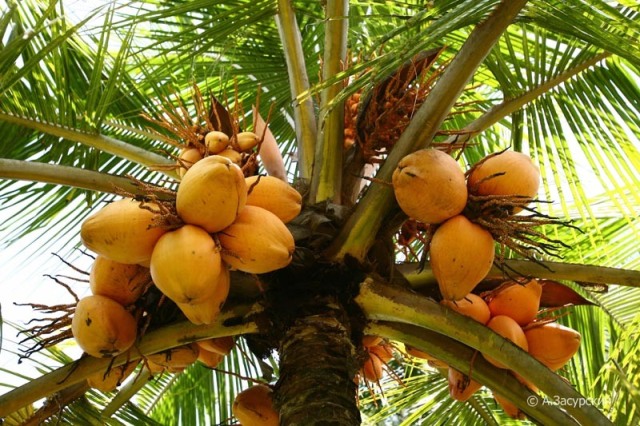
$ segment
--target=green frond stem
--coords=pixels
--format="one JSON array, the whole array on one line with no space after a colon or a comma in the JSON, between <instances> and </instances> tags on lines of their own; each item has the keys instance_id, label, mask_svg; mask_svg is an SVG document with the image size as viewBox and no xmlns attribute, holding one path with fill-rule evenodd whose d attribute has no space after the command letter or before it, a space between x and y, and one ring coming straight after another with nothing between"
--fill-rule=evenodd
<instances>
[{"instance_id":1,"label":"green frond stem","mask_svg":"<svg viewBox=\"0 0 640 426\"><path fill-rule=\"evenodd\" d=\"M142 370L133 380L126 383L111 400L102 412L102 418L109 418L132 399L132 397L140 391L153 376L145 365Z\"/></svg>"},{"instance_id":2,"label":"green frond stem","mask_svg":"<svg viewBox=\"0 0 640 426\"><path fill-rule=\"evenodd\" d=\"M309 202L313 204L325 201L331 201L339 204L341 200L344 126L344 102L335 103L334 100L343 88L343 82L339 81L321 91L321 101L318 140L315 152L315 159L310 190ZM346 58L349 4L348 0L328 0L325 9L325 36L322 75L323 81L329 81L341 72Z\"/></svg>"},{"instance_id":3,"label":"green frond stem","mask_svg":"<svg viewBox=\"0 0 640 426\"><path fill-rule=\"evenodd\" d=\"M211 338L254 333L258 331L257 325L252 321L243 321L244 316L249 312L249 306L241 305L223 312L215 322L209 325L195 325L187 321L175 324L147 333L131 351L113 358L97 358L85 356L74 362L57 369L38 378L22 386L0 396L0 417L3 417L27 405L81 382L91 375L106 370L108 366L115 367L139 359L144 356L196 341ZM235 325L225 325L231 322Z\"/></svg>"},{"instance_id":4,"label":"green frond stem","mask_svg":"<svg viewBox=\"0 0 640 426\"><path fill-rule=\"evenodd\" d=\"M291 94L294 101L293 107L298 151L298 169L299 177L307 181L311 179L316 140L316 121L312 97L302 95L309 92L310 85L304 58L300 32L292 5L290 0L278 0L278 12L276 16L276 22L283 47L288 72Z\"/></svg>"},{"instance_id":5,"label":"green frond stem","mask_svg":"<svg viewBox=\"0 0 640 426\"><path fill-rule=\"evenodd\" d=\"M395 145L376 176L379 181L390 182L394 170L398 162L406 155L418 149L428 147L462 91L469 80L502 34L527 2L526 0L503 0L488 18L476 26L458 53L446 69ZM376 236L395 202L392 189L385 185L375 185L370 186L355 211L346 223L328 251L328 256L339 261L348 255L360 260L364 259Z\"/></svg>"},{"instance_id":6,"label":"green frond stem","mask_svg":"<svg viewBox=\"0 0 640 426\"><path fill-rule=\"evenodd\" d=\"M473 138L502 119L514 113L524 106L580 73L604 60L612 54L608 52L603 52L583 62L525 93L515 98L506 100L490 109L480 117L462 129L460 133L450 137L443 143L463 143Z\"/></svg>"},{"instance_id":7,"label":"green frond stem","mask_svg":"<svg viewBox=\"0 0 640 426\"><path fill-rule=\"evenodd\" d=\"M514 271L523 276L555 280L565 280L593 284L613 284L632 287L640 287L640 271L598 266L545 261L535 262L527 260L512 260L505 260L505 268ZM398 265L399 270L409 282L414 289L428 285L438 285L431 269L427 267L418 273L419 266L416 262ZM486 278L497 278L504 277L503 271L494 266Z\"/></svg>"},{"instance_id":8,"label":"green frond stem","mask_svg":"<svg viewBox=\"0 0 640 426\"><path fill-rule=\"evenodd\" d=\"M369 323L365 331L368 334L379 336L408 344L446 363L457 370L469 375L472 379L497 392L511 401L529 416L541 424L549 424L564 425L579 424L571 416L557 406L550 404L528 404L529 398L535 398L535 394L525 386L512 374L508 370L495 367L481 356L473 349L457 341L439 333L415 326L398 323L381 321Z\"/></svg>"},{"instance_id":9,"label":"green frond stem","mask_svg":"<svg viewBox=\"0 0 640 426\"><path fill-rule=\"evenodd\" d=\"M128 178L74 167L44 163L4 159L0 159L0 178L16 180L41 182L80 188L99 192L116 194L127 193L137 195L149 195L149 189L154 187L147 185L144 189L134 181ZM160 199L168 199L169 194L161 188L153 194Z\"/></svg>"},{"instance_id":10,"label":"green frond stem","mask_svg":"<svg viewBox=\"0 0 640 426\"><path fill-rule=\"evenodd\" d=\"M380 283L368 278L362 283L359 294L355 299L367 318L372 321L393 321L418 326L442 334L467 345L491 357L535 385L551 399L558 398L571 398L576 401L588 401L568 383L518 347L483 325L439 304L431 299L403 289ZM580 407L564 406L564 408L581 424L602 425L612 424L598 409L590 405Z\"/></svg>"},{"instance_id":11,"label":"green frond stem","mask_svg":"<svg viewBox=\"0 0 640 426\"><path fill-rule=\"evenodd\" d=\"M116 139L104 135L87 133L72 129L28 118L0 112L0 120L32 129L37 131L83 144L145 166L150 167L168 165L174 165L176 162L165 157ZM164 172L171 177L177 177L177 172L169 170Z\"/></svg>"},{"instance_id":12,"label":"green frond stem","mask_svg":"<svg viewBox=\"0 0 640 426\"><path fill-rule=\"evenodd\" d=\"M46 420L60 412L61 408L81 397L89 388L89 384L85 382L83 383L77 383L74 385L67 388L63 389L54 395L27 420L23 423L21 423L21 426L37 426L43 424ZM53 398L55 402L51 400Z\"/></svg>"}]
</instances>

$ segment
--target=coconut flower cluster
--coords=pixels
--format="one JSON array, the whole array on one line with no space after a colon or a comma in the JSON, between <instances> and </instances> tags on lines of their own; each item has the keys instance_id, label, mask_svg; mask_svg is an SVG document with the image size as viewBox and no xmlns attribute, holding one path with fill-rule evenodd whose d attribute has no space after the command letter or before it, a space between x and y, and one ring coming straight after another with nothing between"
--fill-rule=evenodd
<instances>
[{"instance_id":1,"label":"coconut flower cluster","mask_svg":"<svg viewBox=\"0 0 640 426\"><path fill-rule=\"evenodd\" d=\"M459 300L472 291L479 282L486 277L495 259L495 235L500 236L499 242L504 243L503 235L495 232L491 225L494 217L510 218L532 200L538 190L540 175L536 165L525 155L517 152L507 151L487 157L470 170L467 177L459 165L450 155L435 149L423 149L402 158L393 174L392 182L396 199L401 209L410 217L429 226L430 237L425 248L429 252L431 266L438 283L443 298L447 300ZM483 209L477 214L478 198L482 200Z\"/></svg>"},{"instance_id":2,"label":"coconut flower cluster","mask_svg":"<svg viewBox=\"0 0 640 426\"><path fill-rule=\"evenodd\" d=\"M106 206L85 220L81 228L81 239L86 247L97 254L91 277L92 295L79 300L72 322L73 336L84 351L94 357L111 357L126 352L135 342L139 328L134 303L153 285L176 304L188 320L196 324L209 324L215 321L229 293L231 269L253 274L267 273L284 267L290 263L296 242L285 224L297 216L301 209L301 195L286 182L272 176L244 176L242 169L229 156L255 148L259 141L251 132L240 133L231 138L216 130L204 135L208 151L199 157L187 153L194 147L183 150L177 165L182 176L173 202L136 201L130 198L121 199ZM164 357L168 359L185 359L186 365L198 358L203 349L190 345ZM174 370L182 367L173 365Z\"/></svg>"}]
</instances>

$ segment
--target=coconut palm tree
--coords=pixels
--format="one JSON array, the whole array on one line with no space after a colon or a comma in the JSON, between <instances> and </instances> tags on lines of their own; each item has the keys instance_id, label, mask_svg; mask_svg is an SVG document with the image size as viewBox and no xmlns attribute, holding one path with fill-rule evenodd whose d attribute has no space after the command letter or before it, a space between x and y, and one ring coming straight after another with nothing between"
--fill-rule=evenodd
<instances>
[{"instance_id":1,"label":"coconut palm tree","mask_svg":"<svg viewBox=\"0 0 640 426\"><path fill-rule=\"evenodd\" d=\"M263 141L276 140L279 151L275 162L262 152L259 172L282 176L304 195L303 212L288 226L297 243L290 266L262 275L233 272L230 295L219 318L210 325L193 325L164 302L163 315L137 342L134 350L114 358L70 357L37 329L18 324L36 339L26 362L37 365L39 377L11 370L18 384L0 396L0 415L8 424L63 420L75 424L233 424L231 409L234 394L256 382L271 384L281 424L501 424L510 421L491 396L496 391L534 421L545 424L633 424L638 422L639 338L635 305L640 301L639 222L640 150L640 46L637 1L527 0L345 1L310 2L279 0L111 1L80 22L69 20L70 3L54 0L1 1L0 6L0 126L1 130L0 187L3 211L11 213L1 230L3 244L41 233L32 254L42 255L50 241L65 241L68 266L87 256L69 250L79 245L78 228L86 217L121 195L170 197L177 184L176 161L182 136L208 120L257 131ZM550 308L541 314L578 331L583 336L579 351L558 374L483 325L437 303L441 296L428 260L429 228L407 218L396 202L390 183L399 160L415 151L434 147L451 153L466 171L490 153L508 148L528 154L541 171L542 185L524 227L491 229L499 241L495 265L477 291L518 275L544 281L543 305ZM191 341L235 335L237 347L215 370L196 363L181 373L150 376L144 367L116 392L90 390L86 377ZM465 373L485 387L463 403L450 399L445 372L406 354L402 345L412 346ZM361 342L364 335L379 336L397 346L381 380L354 382L369 352ZM500 370L477 353L488 355L509 368ZM157 308L159 299L147 296L147 309ZM32 404L46 397L43 407Z\"/></svg>"}]
</instances>

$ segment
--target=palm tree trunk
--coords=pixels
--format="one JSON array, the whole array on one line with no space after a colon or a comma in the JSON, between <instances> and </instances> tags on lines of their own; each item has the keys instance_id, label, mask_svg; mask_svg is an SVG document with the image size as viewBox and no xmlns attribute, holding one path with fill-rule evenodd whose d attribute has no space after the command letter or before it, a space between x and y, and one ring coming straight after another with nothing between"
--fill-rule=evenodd
<instances>
[{"instance_id":1,"label":"palm tree trunk","mask_svg":"<svg viewBox=\"0 0 640 426\"><path fill-rule=\"evenodd\" d=\"M348 317L343 307L334 301L325 299L317 304L308 315L296 319L286 332L280 344L280 377L275 390L275 403L280 413L280 424L285 425L360 425L360 416L356 400L356 385L354 380L358 367L356 359L356 350L350 338L351 332Z\"/></svg>"}]
</instances>

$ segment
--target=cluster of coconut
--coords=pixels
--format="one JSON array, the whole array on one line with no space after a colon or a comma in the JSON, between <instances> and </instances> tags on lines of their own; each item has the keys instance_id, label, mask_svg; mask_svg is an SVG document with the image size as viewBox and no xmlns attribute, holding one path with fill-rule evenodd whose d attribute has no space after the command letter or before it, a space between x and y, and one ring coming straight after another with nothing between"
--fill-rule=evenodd
<instances>
[{"instance_id":1,"label":"cluster of coconut","mask_svg":"<svg viewBox=\"0 0 640 426\"><path fill-rule=\"evenodd\" d=\"M540 300L542 293L542 286L535 278L524 282L506 281L495 289L480 296L471 293L458 301L441 300L442 304L485 325L521 348L553 371L559 370L572 358L579 348L581 337L578 332L553 321L538 319L540 312ZM467 401L482 385L472 380L465 374L426 354L408 346L407 351L410 355L429 360L431 364L439 368L448 368L449 389L451 397L460 401ZM493 395L506 413L515 418L522 418L523 414L519 409L494 390ZM486 360L499 368L507 368L504 365L485 355ZM526 385L536 393L537 389L514 373Z\"/></svg>"},{"instance_id":2,"label":"cluster of coconut","mask_svg":"<svg viewBox=\"0 0 640 426\"><path fill-rule=\"evenodd\" d=\"M193 324L212 324L229 294L231 269L253 274L267 273L284 267L290 263L295 247L294 239L285 224L298 215L301 209L301 195L285 181L269 176L253 176L245 178L241 169L233 160L220 154L234 149L227 147L214 155L215 149L189 164L181 163L184 168L174 201L138 201L128 198L112 202L85 220L81 228L81 239L86 247L97 254L91 273L91 286L93 294L78 301L72 323L72 332L79 346L88 354L95 357L112 357L126 352L137 339L138 321L135 302L152 284L175 303ZM205 136L208 148L230 138L214 131ZM233 146L249 146L250 135L246 132L235 135Z\"/></svg>"},{"instance_id":3,"label":"cluster of coconut","mask_svg":"<svg viewBox=\"0 0 640 426\"><path fill-rule=\"evenodd\" d=\"M364 362L359 372L359 376L365 378L368 382L377 383L383 378L385 372L384 366L394 357L394 347L388 342L377 336L368 335L363 337L362 344L366 352Z\"/></svg>"},{"instance_id":4,"label":"cluster of coconut","mask_svg":"<svg viewBox=\"0 0 640 426\"><path fill-rule=\"evenodd\" d=\"M392 182L396 199L401 209L410 217L430 226L434 230L429 246L424 249L430 252L430 263L442 295L445 300L459 300L472 291L479 282L486 277L493 263L495 254L494 239L491 232L463 214L470 198L478 196L497 199L507 197L531 201L537 193L540 180L539 170L529 157L519 152L507 151L491 155L482 160L470 170L467 177L456 160L444 152L434 149L423 149L402 158L393 174ZM517 207L508 209L505 214L516 214L521 207L519 202Z\"/></svg>"}]
</instances>

